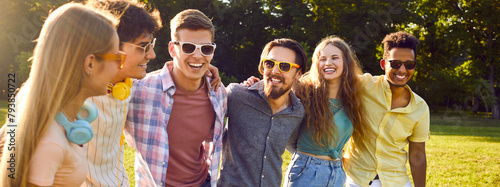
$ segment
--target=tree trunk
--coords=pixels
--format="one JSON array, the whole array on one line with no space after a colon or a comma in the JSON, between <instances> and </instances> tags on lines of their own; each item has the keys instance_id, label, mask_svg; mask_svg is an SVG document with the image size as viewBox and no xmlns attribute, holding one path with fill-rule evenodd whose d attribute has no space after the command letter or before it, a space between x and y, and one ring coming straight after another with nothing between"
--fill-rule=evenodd
<instances>
[{"instance_id":1,"label":"tree trunk","mask_svg":"<svg viewBox=\"0 0 500 187\"><path fill-rule=\"evenodd\" d=\"M498 104L497 105L493 105L492 108L492 117L495 119L500 119L500 108Z\"/></svg>"},{"instance_id":2,"label":"tree trunk","mask_svg":"<svg viewBox=\"0 0 500 187\"><path fill-rule=\"evenodd\" d=\"M497 101L492 103L491 110L492 108L492 118L495 119L500 119L500 107L499 105L500 101L500 97L497 97ZM494 84L495 86L494 77L494 67L492 63L489 67L490 67L490 73L489 78L490 88L489 88L491 93L493 96L497 96L497 95L495 91Z\"/></svg>"}]
</instances>

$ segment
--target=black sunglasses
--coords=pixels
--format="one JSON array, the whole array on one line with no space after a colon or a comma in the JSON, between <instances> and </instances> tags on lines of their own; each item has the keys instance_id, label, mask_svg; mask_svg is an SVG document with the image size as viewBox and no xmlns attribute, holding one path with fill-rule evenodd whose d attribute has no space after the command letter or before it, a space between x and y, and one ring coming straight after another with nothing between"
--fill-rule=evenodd
<instances>
[{"instance_id":1,"label":"black sunglasses","mask_svg":"<svg viewBox=\"0 0 500 187\"><path fill-rule=\"evenodd\" d=\"M200 48L201 54L205 56L209 56L214 54L213 53L216 47L216 45L215 43L211 44L202 44L200 45L189 42L171 41L176 45L181 45L182 52L187 55L189 55L193 54L196 50L198 48Z\"/></svg>"},{"instance_id":2,"label":"black sunglasses","mask_svg":"<svg viewBox=\"0 0 500 187\"><path fill-rule=\"evenodd\" d=\"M399 60L388 60L388 62L390 62L391 67L394 69L399 69L403 63L405 67L405 68L409 70L411 70L415 68L417 62L413 60L408 60L404 62L403 62Z\"/></svg>"}]
</instances>

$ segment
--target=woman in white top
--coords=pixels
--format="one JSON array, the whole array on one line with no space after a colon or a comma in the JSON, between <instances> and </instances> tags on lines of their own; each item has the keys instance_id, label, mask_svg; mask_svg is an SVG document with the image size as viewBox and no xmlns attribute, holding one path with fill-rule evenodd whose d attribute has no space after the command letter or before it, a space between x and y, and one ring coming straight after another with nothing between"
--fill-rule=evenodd
<instances>
[{"instance_id":1,"label":"woman in white top","mask_svg":"<svg viewBox=\"0 0 500 187\"><path fill-rule=\"evenodd\" d=\"M125 56L118 51L119 41L114 27L116 23L115 19L97 11L76 3L69 3L60 7L50 14L44 24L35 48L32 66L29 78L21 88L19 93L16 97L17 109L16 120L7 131L15 131L15 145L9 145L11 137L7 134L7 140L3 152L0 173L0 186L6 187L13 186L80 186L84 181L87 171L85 156L85 141L71 140L71 136L67 135L68 128L63 127L74 122L80 109L88 97L106 94L108 84L117 71Z\"/></svg>"}]
</instances>

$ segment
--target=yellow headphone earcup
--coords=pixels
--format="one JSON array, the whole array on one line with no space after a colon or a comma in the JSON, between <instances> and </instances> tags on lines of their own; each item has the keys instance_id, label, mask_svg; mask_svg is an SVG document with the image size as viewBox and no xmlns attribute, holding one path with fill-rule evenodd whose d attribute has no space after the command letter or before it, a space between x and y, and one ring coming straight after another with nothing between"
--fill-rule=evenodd
<instances>
[{"instance_id":1,"label":"yellow headphone earcup","mask_svg":"<svg viewBox=\"0 0 500 187\"><path fill-rule=\"evenodd\" d=\"M133 84L133 82L131 78L125 78L124 83L129 87L127 88L131 88Z\"/></svg>"},{"instance_id":2,"label":"yellow headphone earcup","mask_svg":"<svg viewBox=\"0 0 500 187\"><path fill-rule=\"evenodd\" d=\"M121 100L125 100L130 94L130 88L127 84L123 82L120 82L113 86L112 90L112 94L116 99Z\"/></svg>"}]
</instances>

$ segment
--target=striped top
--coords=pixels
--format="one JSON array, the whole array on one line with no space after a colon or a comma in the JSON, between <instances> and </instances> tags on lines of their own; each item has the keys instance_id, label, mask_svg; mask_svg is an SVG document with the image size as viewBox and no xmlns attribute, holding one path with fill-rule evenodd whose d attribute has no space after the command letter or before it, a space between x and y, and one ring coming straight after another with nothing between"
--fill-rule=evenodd
<instances>
[{"instance_id":1,"label":"striped top","mask_svg":"<svg viewBox=\"0 0 500 187\"><path fill-rule=\"evenodd\" d=\"M102 186L106 187L111 186L117 186L126 187L130 186L128 177L123 163L124 153L124 149L122 145L120 149L120 139L127 110L126 105L130 101L130 97L123 101L117 100L110 94L105 94L107 95L92 97L87 99L95 103L99 111L97 119L91 123L93 129L94 135L93 139L88 144L88 151L87 155L88 163L88 173L85 182L85 186Z\"/></svg>"}]
</instances>

